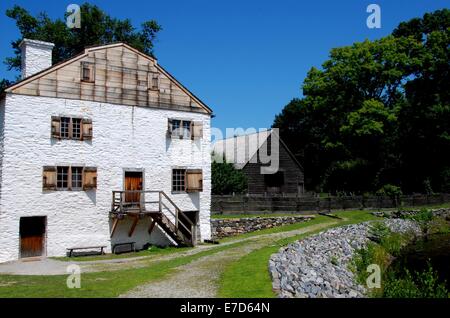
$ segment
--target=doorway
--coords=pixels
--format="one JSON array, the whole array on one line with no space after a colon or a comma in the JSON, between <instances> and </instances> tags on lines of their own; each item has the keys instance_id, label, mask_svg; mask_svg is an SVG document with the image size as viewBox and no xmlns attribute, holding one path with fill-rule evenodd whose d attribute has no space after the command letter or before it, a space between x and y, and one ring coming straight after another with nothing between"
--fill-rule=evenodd
<instances>
[{"instance_id":1,"label":"doorway","mask_svg":"<svg viewBox=\"0 0 450 318\"><path fill-rule=\"evenodd\" d=\"M45 245L46 221L46 217L38 216L40 217L21 217L20 220L20 257L23 258L32 257L43 256L45 251Z\"/></svg>"},{"instance_id":2,"label":"doorway","mask_svg":"<svg viewBox=\"0 0 450 318\"><path fill-rule=\"evenodd\" d=\"M143 190L143 175L142 171L125 171L124 182L124 191L139 191ZM133 206L139 206L141 202L141 193L137 192L125 193L125 202Z\"/></svg>"}]
</instances>

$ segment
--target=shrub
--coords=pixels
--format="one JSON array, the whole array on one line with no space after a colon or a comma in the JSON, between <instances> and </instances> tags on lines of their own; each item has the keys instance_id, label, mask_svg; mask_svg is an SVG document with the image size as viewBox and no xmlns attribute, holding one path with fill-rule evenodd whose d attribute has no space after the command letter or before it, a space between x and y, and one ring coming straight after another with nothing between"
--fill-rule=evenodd
<instances>
[{"instance_id":1,"label":"shrub","mask_svg":"<svg viewBox=\"0 0 450 318\"><path fill-rule=\"evenodd\" d=\"M422 231L425 236L428 235L429 230L431 222L433 219L433 214L430 210L423 208L416 214L411 217L412 219L418 223Z\"/></svg>"},{"instance_id":2,"label":"shrub","mask_svg":"<svg viewBox=\"0 0 450 318\"><path fill-rule=\"evenodd\" d=\"M407 245L406 244L409 240L405 234L395 233L391 233L391 234L382 238L380 244L388 253L394 256L398 256L403 246Z\"/></svg>"},{"instance_id":3,"label":"shrub","mask_svg":"<svg viewBox=\"0 0 450 318\"><path fill-rule=\"evenodd\" d=\"M401 187L390 184L387 184L382 187L376 192L376 195L381 196L385 195L391 198L394 204L394 206L398 206L400 201L400 197L402 194Z\"/></svg>"},{"instance_id":4,"label":"shrub","mask_svg":"<svg viewBox=\"0 0 450 318\"><path fill-rule=\"evenodd\" d=\"M375 193L378 195L385 195L391 197L397 197L403 194L400 187L391 184L387 184L382 187Z\"/></svg>"},{"instance_id":5,"label":"shrub","mask_svg":"<svg viewBox=\"0 0 450 318\"><path fill-rule=\"evenodd\" d=\"M378 243L385 237L391 234L391 233L390 229L386 226L384 222L372 222L374 223L370 225L369 230L369 238L374 241Z\"/></svg>"},{"instance_id":6,"label":"shrub","mask_svg":"<svg viewBox=\"0 0 450 318\"><path fill-rule=\"evenodd\" d=\"M386 278L383 290L383 297L392 298L448 298L449 293L445 286L445 283L440 283L438 280L438 276L437 272L433 271L431 264L428 262L428 268L421 272L415 272L413 276L406 268L403 277L399 278L393 277L399 273L392 273L386 277Z\"/></svg>"},{"instance_id":7,"label":"shrub","mask_svg":"<svg viewBox=\"0 0 450 318\"><path fill-rule=\"evenodd\" d=\"M214 161L212 164L212 177L212 194L220 194L245 193L247 189L247 180L245 174L241 170L237 170L232 164L227 162L219 163Z\"/></svg>"},{"instance_id":8,"label":"shrub","mask_svg":"<svg viewBox=\"0 0 450 318\"><path fill-rule=\"evenodd\" d=\"M377 264L383 272L387 267L390 257L384 248L377 244L370 241L365 248L357 250L356 255L353 259L350 269L356 272L356 277L359 284L365 285L369 273L367 273L367 267L372 264Z\"/></svg>"}]
</instances>

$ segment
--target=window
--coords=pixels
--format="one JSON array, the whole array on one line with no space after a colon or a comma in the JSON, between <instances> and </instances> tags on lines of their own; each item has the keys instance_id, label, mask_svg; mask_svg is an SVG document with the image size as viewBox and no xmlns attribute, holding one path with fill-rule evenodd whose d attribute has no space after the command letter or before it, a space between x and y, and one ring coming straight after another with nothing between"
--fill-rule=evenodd
<instances>
[{"instance_id":1,"label":"window","mask_svg":"<svg viewBox=\"0 0 450 318\"><path fill-rule=\"evenodd\" d=\"M82 180L83 172L83 168L81 167L71 167L71 186L72 190L78 190L82 189L83 185Z\"/></svg>"},{"instance_id":2,"label":"window","mask_svg":"<svg viewBox=\"0 0 450 318\"><path fill-rule=\"evenodd\" d=\"M69 167L57 167L57 189L61 190L68 189L68 187Z\"/></svg>"},{"instance_id":3,"label":"window","mask_svg":"<svg viewBox=\"0 0 450 318\"><path fill-rule=\"evenodd\" d=\"M200 192L203 190L202 169L172 169L172 192Z\"/></svg>"},{"instance_id":4,"label":"window","mask_svg":"<svg viewBox=\"0 0 450 318\"><path fill-rule=\"evenodd\" d=\"M79 118L72 118L72 138L75 139L81 139L81 121L83 121Z\"/></svg>"},{"instance_id":5,"label":"window","mask_svg":"<svg viewBox=\"0 0 450 318\"><path fill-rule=\"evenodd\" d=\"M152 90L158 90L159 88L159 74L157 73L149 73L149 84L150 82L149 88Z\"/></svg>"},{"instance_id":6,"label":"window","mask_svg":"<svg viewBox=\"0 0 450 318\"><path fill-rule=\"evenodd\" d=\"M177 192L185 191L185 174L186 170L184 169L173 169L172 174L172 191Z\"/></svg>"},{"instance_id":7,"label":"window","mask_svg":"<svg viewBox=\"0 0 450 318\"><path fill-rule=\"evenodd\" d=\"M69 117L60 117L52 116L51 134L52 138L61 139L92 140L92 120L88 119L75 118Z\"/></svg>"},{"instance_id":8,"label":"window","mask_svg":"<svg viewBox=\"0 0 450 318\"><path fill-rule=\"evenodd\" d=\"M97 168L93 167L60 166L55 167L53 166L45 166L43 169L43 190L68 190L79 191L83 190L96 189L97 185Z\"/></svg>"},{"instance_id":9,"label":"window","mask_svg":"<svg viewBox=\"0 0 450 318\"><path fill-rule=\"evenodd\" d=\"M264 177L266 187L282 187L284 184L284 173L283 171L279 171L273 174L265 174Z\"/></svg>"},{"instance_id":10,"label":"window","mask_svg":"<svg viewBox=\"0 0 450 318\"><path fill-rule=\"evenodd\" d=\"M70 123L71 119L67 117L62 117L61 120L61 129L60 134L61 138L66 139L70 138Z\"/></svg>"},{"instance_id":11,"label":"window","mask_svg":"<svg viewBox=\"0 0 450 318\"><path fill-rule=\"evenodd\" d=\"M86 62L82 62L81 65L81 81L84 82L94 82L95 78L94 68L94 64L92 63Z\"/></svg>"},{"instance_id":12,"label":"window","mask_svg":"<svg viewBox=\"0 0 450 318\"><path fill-rule=\"evenodd\" d=\"M182 129L181 134L183 137L184 138L188 138L190 137L190 133L191 123L190 121L183 121L182 124Z\"/></svg>"},{"instance_id":13,"label":"window","mask_svg":"<svg viewBox=\"0 0 450 318\"><path fill-rule=\"evenodd\" d=\"M169 122L168 135L175 138L187 139L191 138L191 133L192 121L188 120L173 119L169 119Z\"/></svg>"}]
</instances>

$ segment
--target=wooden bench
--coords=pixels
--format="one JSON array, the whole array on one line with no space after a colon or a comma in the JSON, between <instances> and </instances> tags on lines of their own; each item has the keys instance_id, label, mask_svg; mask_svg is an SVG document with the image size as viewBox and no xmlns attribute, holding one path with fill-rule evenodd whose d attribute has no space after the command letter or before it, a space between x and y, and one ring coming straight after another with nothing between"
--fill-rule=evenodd
<instances>
[{"instance_id":1,"label":"wooden bench","mask_svg":"<svg viewBox=\"0 0 450 318\"><path fill-rule=\"evenodd\" d=\"M118 254L116 253L116 249L117 247L129 245L131 250L131 251L135 252L136 251L135 248L135 242L126 242L124 243L118 243L113 246L113 250L112 250L114 254Z\"/></svg>"},{"instance_id":2,"label":"wooden bench","mask_svg":"<svg viewBox=\"0 0 450 318\"><path fill-rule=\"evenodd\" d=\"M105 250L106 246L91 246L89 247L75 247L67 248L67 249L69 252L69 257L72 257L73 253L73 251L83 250L100 249L101 256L102 255L104 254L104 248Z\"/></svg>"}]
</instances>

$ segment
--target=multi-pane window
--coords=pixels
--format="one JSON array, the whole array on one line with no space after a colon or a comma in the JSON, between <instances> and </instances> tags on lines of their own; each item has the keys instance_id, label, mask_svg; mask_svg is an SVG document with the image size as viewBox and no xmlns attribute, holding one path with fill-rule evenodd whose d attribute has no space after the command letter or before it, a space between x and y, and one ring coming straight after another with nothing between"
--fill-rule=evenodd
<instances>
[{"instance_id":1,"label":"multi-pane window","mask_svg":"<svg viewBox=\"0 0 450 318\"><path fill-rule=\"evenodd\" d=\"M82 189L83 185L82 179L83 173L83 167L71 167L71 186L73 190L78 190Z\"/></svg>"},{"instance_id":2,"label":"multi-pane window","mask_svg":"<svg viewBox=\"0 0 450 318\"><path fill-rule=\"evenodd\" d=\"M186 170L184 169L173 169L172 172L172 191L176 192L185 191L185 174Z\"/></svg>"},{"instance_id":3,"label":"multi-pane window","mask_svg":"<svg viewBox=\"0 0 450 318\"><path fill-rule=\"evenodd\" d=\"M172 119L168 118L168 132L167 136L176 138L185 139L193 139L191 140L199 139L203 137L203 123L200 121L196 121L180 119Z\"/></svg>"},{"instance_id":4,"label":"multi-pane window","mask_svg":"<svg viewBox=\"0 0 450 318\"><path fill-rule=\"evenodd\" d=\"M51 134L53 138L62 139L90 140L92 140L92 120L88 119L77 118L69 117L60 117L52 116Z\"/></svg>"},{"instance_id":5,"label":"multi-pane window","mask_svg":"<svg viewBox=\"0 0 450 318\"><path fill-rule=\"evenodd\" d=\"M61 117L60 132L61 139L62 138L66 138L67 140L70 136L70 126L71 118L67 117Z\"/></svg>"},{"instance_id":6,"label":"multi-pane window","mask_svg":"<svg viewBox=\"0 0 450 318\"><path fill-rule=\"evenodd\" d=\"M72 138L75 139L81 139L81 124L82 120L79 118L72 118Z\"/></svg>"},{"instance_id":7,"label":"multi-pane window","mask_svg":"<svg viewBox=\"0 0 450 318\"><path fill-rule=\"evenodd\" d=\"M98 188L97 187L97 167L65 166L43 166L43 190L65 190L86 191Z\"/></svg>"},{"instance_id":8,"label":"multi-pane window","mask_svg":"<svg viewBox=\"0 0 450 318\"><path fill-rule=\"evenodd\" d=\"M186 138L190 138L191 134L191 121L187 120L172 119L171 122L171 136L178 137Z\"/></svg>"},{"instance_id":9,"label":"multi-pane window","mask_svg":"<svg viewBox=\"0 0 450 318\"><path fill-rule=\"evenodd\" d=\"M203 174L201 169L182 169L178 168L172 170L172 192L199 192L203 191Z\"/></svg>"},{"instance_id":10,"label":"multi-pane window","mask_svg":"<svg viewBox=\"0 0 450 318\"><path fill-rule=\"evenodd\" d=\"M69 185L68 181L69 177L69 167L57 167L57 189L61 190L68 189L68 185Z\"/></svg>"},{"instance_id":11,"label":"multi-pane window","mask_svg":"<svg viewBox=\"0 0 450 318\"><path fill-rule=\"evenodd\" d=\"M191 122L189 121L183 121L182 124L182 128L183 128L181 133L184 138L190 138L190 134Z\"/></svg>"}]
</instances>

